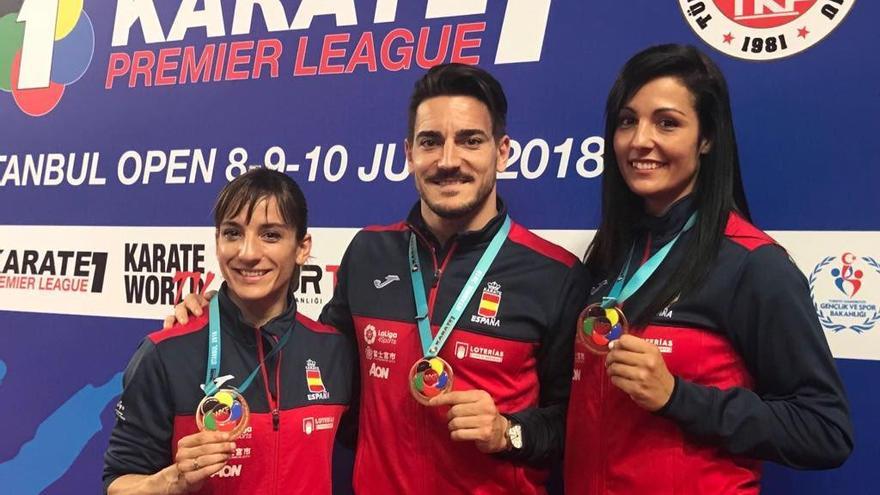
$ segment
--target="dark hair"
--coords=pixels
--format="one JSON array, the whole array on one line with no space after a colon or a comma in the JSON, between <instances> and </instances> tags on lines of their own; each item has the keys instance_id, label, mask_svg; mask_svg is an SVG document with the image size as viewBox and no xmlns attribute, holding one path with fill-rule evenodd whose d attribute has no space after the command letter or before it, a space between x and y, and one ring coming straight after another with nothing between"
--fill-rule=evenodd
<instances>
[{"instance_id":1,"label":"dark hair","mask_svg":"<svg viewBox=\"0 0 880 495\"><path fill-rule=\"evenodd\" d=\"M479 67L457 63L450 63L434 66L421 78L416 83L410 100L408 120L408 138L413 139L416 114L419 105L427 99L439 96L469 96L475 98L485 104L489 111L492 123L492 132L495 139L506 135L507 100L501 85L492 75Z\"/></svg>"},{"instance_id":2,"label":"dark hair","mask_svg":"<svg viewBox=\"0 0 880 495\"><path fill-rule=\"evenodd\" d=\"M264 199L272 197L276 199L280 213L285 223L294 228L297 240L301 242L307 231L307 206L305 198L298 184L288 176L280 172L265 168L257 168L248 171L227 184L218 196L214 209L214 219L215 227L219 227L224 220L238 215L246 207L246 220L250 221L257 203Z\"/></svg>"},{"instance_id":3,"label":"dark hair","mask_svg":"<svg viewBox=\"0 0 880 495\"><path fill-rule=\"evenodd\" d=\"M699 211L695 232L686 248L689 254L669 283L641 314L630 316L634 325L643 326L676 297L693 289L702 282L718 252L729 214L735 210L746 219L750 219L741 177L727 84L719 68L704 54L692 46L668 44L649 48L637 54L627 61L611 89L606 104L604 168L602 183L602 217L598 232L587 251L585 264L594 276L605 277L619 254L626 251L635 238L632 227L644 213L643 200L628 188L619 170L613 145L619 113L640 88L654 79L671 76L679 80L693 96L699 121L700 139L710 142L708 152L701 157L693 195L695 208Z\"/></svg>"}]
</instances>

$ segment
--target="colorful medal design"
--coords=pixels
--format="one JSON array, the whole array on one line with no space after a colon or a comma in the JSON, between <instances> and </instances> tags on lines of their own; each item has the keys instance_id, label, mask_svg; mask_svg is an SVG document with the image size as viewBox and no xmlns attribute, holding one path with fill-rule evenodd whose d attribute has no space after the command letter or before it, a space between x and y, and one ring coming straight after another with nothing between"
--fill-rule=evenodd
<instances>
[{"instance_id":1,"label":"colorful medal design","mask_svg":"<svg viewBox=\"0 0 880 495\"><path fill-rule=\"evenodd\" d=\"M249 419L249 407L245 399L237 389L231 387L221 389L210 395L204 397L199 404L196 411L196 422L200 431L218 431L231 432L233 438L238 437L248 425Z\"/></svg>"},{"instance_id":2,"label":"colorful medal design","mask_svg":"<svg viewBox=\"0 0 880 495\"><path fill-rule=\"evenodd\" d=\"M606 309L599 304L591 304L582 311L578 319L577 328L578 339L591 351L601 355L609 352L608 344L622 335L628 333L628 323L624 314L617 305Z\"/></svg>"},{"instance_id":3,"label":"colorful medal design","mask_svg":"<svg viewBox=\"0 0 880 495\"><path fill-rule=\"evenodd\" d=\"M413 365L410 371L410 390L414 398L423 405L427 405L430 399L452 390L453 381L454 377L451 365L441 358L437 357L422 358Z\"/></svg>"}]
</instances>

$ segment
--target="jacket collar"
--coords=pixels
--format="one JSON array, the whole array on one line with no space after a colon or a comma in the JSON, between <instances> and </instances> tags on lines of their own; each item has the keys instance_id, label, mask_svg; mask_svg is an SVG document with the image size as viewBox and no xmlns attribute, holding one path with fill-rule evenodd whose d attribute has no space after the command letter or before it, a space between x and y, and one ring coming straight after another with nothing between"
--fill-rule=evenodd
<instances>
[{"instance_id":1,"label":"jacket collar","mask_svg":"<svg viewBox=\"0 0 880 495\"><path fill-rule=\"evenodd\" d=\"M223 329L228 330L230 334L237 338L245 337L245 341L253 343L254 327L245 321L239 308L229 296L227 283L224 281L218 293L220 308L220 317ZM290 293L287 307L281 314L272 319L260 329L269 336L280 337L295 324L297 311L296 299Z\"/></svg>"},{"instance_id":2,"label":"jacket collar","mask_svg":"<svg viewBox=\"0 0 880 495\"><path fill-rule=\"evenodd\" d=\"M421 201L417 202L410 211L406 222L408 227L412 230L416 231L431 243L436 249L445 251L446 247L455 242L460 246L481 246L489 243L494 236L500 229L508 212L506 205L500 197L496 198L496 207L498 212L482 229L461 232L452 236L447 243L447 246L441 246L435 235L430 230L426 224L422 216L420 207Z\"/></svg>"},{"instance_id":3,"label":"jacket collar","mask_svg":"<svg viewBox=\"0 0 880 495\"><path fill-rule=\"evenodd\" d=\"M679 200L671 206L667 212L658 218L644 212L636 225L636 231L642 235L650 233L652 239L652 243L658 245L662 245L670 240L681 231L690 216L696 209L695 197L691 194Z\"/></svg>"}]
</instances>

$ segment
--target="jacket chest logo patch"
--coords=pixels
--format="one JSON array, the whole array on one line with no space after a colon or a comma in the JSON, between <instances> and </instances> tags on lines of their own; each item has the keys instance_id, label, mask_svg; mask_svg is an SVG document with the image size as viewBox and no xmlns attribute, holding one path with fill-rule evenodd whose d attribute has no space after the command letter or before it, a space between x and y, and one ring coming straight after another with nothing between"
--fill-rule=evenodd
<instances>
[{"instance_id":1,"label":"jacket chest logo patch","mask_svg":"<svg viewBox=\"0 0 880 495\"><path fill-rule=\"evenodd\" d=\"M664 338L645 338L646 341L654 345L659 349L661 353L667 354L671 354L673 352L674 342L672 339Z\"/></svg>"},{"instance_id":2,"label":"jacket chest logo patch","mask_svg":"<svg viewBox=\"0 0 880 495\"><path fill-rule=\"evenodd\" d=\"M307 417L303 418L303 431L306 435L310 435L316 431L331 430L334 428L335 418L332 416L327 416L325 417Z\"/></svg>"},{"instance_id":3,"label":"jacket chest logo patch","mask_svg":"<svg viewBox=\"0 0 880 495\"><path fill-rule=\"evenodd\" d=\"M501 285L494 281L488 283L483 290L478 308L477 314L471 316L471 322L494 327L499 327L502 322L496 318L500 307L502 295Z\"/></svg>"},{"instance_id":4,"label":"jacket chest logo patch","mask_svg":"<svg viewBox=\"0 0 880 495\"><path fill-rule=\"evenodd\" d=\"M308 401L317 400L329 399L329 393L326 389L323 382L320 369L314 360L308 359L305 366L307 384L309 393L307 396Z\"/></svg>"},{"instance_id":5,"label":"jacket chest logo patch","mask_svg":"<svg viewBox=\"0 0 880 495\"><path fill-rule=\"evenodd\" d=\"M466 358L495 363L502 363L504 358L504 351L497 349L483 346L473 345L459 341L455 345L455 355L457 359L466 359Z\"/></svg>"}]
</instances>

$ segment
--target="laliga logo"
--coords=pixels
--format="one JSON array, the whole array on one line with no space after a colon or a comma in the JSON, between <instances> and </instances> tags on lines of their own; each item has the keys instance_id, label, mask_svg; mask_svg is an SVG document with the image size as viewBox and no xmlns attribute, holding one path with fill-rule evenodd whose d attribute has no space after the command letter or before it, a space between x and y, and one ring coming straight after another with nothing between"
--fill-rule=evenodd
<instances>
[{"instance_id":1,"label":"laliga logo","mask_svg":"<svg viewBox=\"0 0 880 495\"><path fill-rule=\"evenodd\" d=\"M700 38L714 48L732 57L749 60L772 60L794 55L809 48L823 39L837 27L850 10L855 0L679 0L680 7L688 23Z\"/></svg>"},{"instance_id":2,"label":"laliga logo","mask_svg":"<svg viewBox=\"0 0 880 495\"><path fill-rule=\"evenodd\" d=\"M30 116L43 116L52 111L61 99L66 86L79 80L90 64L94 50L94 33L91 21L83 9L83 0L26 0L22 2L0 2L0 91L11 92L14 101L21 111ZM20 11L11 11L16 3L21 4Z\"/></svg>"},{"instance_id":3,"label":"laliga logo","mask_svg":"<svg viewBox=\"0 0 880 495\"><path fill-rule=\"evenodd\" d=\"M877 297L880 293L880 262L870 257L858 257L851 252L845 252L840 257L829 256L819 262L809 276L810 292L818 318L823 327L835 333L848 329L861 333L871 330L880 319ZM863 262L866 266L867 270L857 267Z\"/></svg>"}]
</instances>

